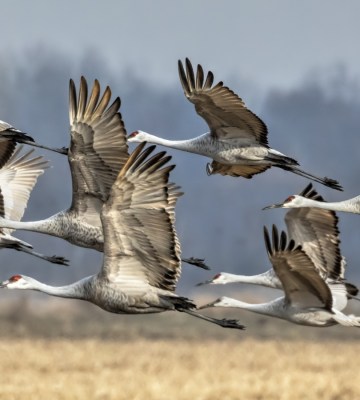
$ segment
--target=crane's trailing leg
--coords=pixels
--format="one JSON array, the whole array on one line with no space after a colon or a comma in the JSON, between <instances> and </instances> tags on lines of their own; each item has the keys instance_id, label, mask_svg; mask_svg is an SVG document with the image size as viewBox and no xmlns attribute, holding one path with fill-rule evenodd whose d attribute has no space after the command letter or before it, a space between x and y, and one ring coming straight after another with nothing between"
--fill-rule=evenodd
<instances>
[{"instance_id":1,"label":"crane's trailing leg","mask_svg":"<svg viewBox=\"0 0 360 400\"><path fill-rule=\"evenodd\" d=\"M212 175L213 169L210 163L207 163L206 166L206 172L208 176Z\"/></svg>"},{"instance_id":2,"label":"crane's trailing leg","mask_svg":"<svg viewBox=\"0 0 360 400\"><path fill-rule=\"evenodd\" d=\"M68 148L64 146L65 147L59 148L54 148L38 144L38 143L25 140L22 140L21 143L27 144L32 146L47 150L59 153L59 154L68 155Z\"/></svg>"},{"instance_id":3,"label":"crane's trailing leg","mask_svg":"<svg viewBox=\"0 0 360 400\"><path fill-rule=\"evenodd\" d=\"M69 260L63 257L54 255L55 256L47 256L36 252L30 248L24 246L24 245L18 243L14 243L6 246L8 248L14 249L18 251L21 251L42 259L49 262L56 264L67 266L69 265Z\"/></svg>"},{"instance_id":4,"label":"crane's trailing leg","mask_svg":"<svg viewBox=\"0 0 360 400\"><path fill-rule=\"evenodd\" d=\"M326 186L336 190L343 191L343 189L339 182L333 179L325 177L323 178L314 175L304 171L297 167L291 166L282 165L278 165L276 166L280 168L287 171L290 171L298 175L312 180L322 184Z\"/></svg>"},{"instance_id":5,"label":"crane's trailing leg","mask_svg":"<svg viewBox=\"0 0 360 400\"><path fill-rule=\"evenodd\" d=\"M197 318L199 318L209 322L220 326L226 328L230 328L243 330L247 328L238 321L239 320L231 319L218 319L212 318L188 309L182 309L178 308L177 310L181 312L184 312Z\"/></svg>"},{"instance_id":6,"label":"crane's trailing leg","mask_svg":"<svg viewBox=\"0 0 360 400\"><path fill-rule=\"evenodd\" d=\"M230 319L222 319L220 320L213 318L198 313L193 309L196 309L196 305L190 300L184 297L178 296L171 296L161 295L161 298L171 303L177 311L186 313L193 316L215 324L225 328L242 329L240 330L246 329L244 325L240 324L238 320Z\"/></svg>"}]
</instances>

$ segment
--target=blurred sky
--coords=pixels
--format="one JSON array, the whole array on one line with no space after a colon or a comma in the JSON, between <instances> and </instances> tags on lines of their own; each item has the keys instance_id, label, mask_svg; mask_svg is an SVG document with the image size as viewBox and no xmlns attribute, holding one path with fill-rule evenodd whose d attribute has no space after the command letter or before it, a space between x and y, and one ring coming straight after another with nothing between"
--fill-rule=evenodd
<instances>
[{"instance_id":1,"label":"blurred sky","mask_svg":"<svg viewBox=\"0 0 360 400\"><path fill-rule=\"evenodd\" d=\"M305 0L238 1L188 0L178 2L166 0L97 1L41 0L26 1L2 0L2 10L0 51L0 118L31 134L41 143L62 146L68 144L68 80L73 77L77 82L82 73L90 79L97 77L103 86L110 84L114 94L122 99L121 109L128 131L143 129L171 139L192 137L205 131L207 127L185 98L178 80L177 60L187 57L215 73L215 81L222 80L244 99L249 107L264 119L269 128L269 142L271 146L299 160L306 171L338 179L346 187L343 195L320 186L315 187L329 200L339 200L360 193L358 128L360 121L360 54L358 49L360 5L359 1ZM181 289L184 293L193 284L220 270L254 273L262 272L268 265L262 234L263 224L283 223L284 211L261 212L261 208L302 190L308 181L282 171L271 170L250 180L205 176L205 158L169 150L177 166L172 178L183 187L186 194L178 203L178 231L183 244L184 256L204 256L214 269L210 274L185 269ZM59 240L38 235L18 232L19 236L34 244L38 251L68 256L74 267L65 270L7 250L3 252L3 274L21 272L52 283L71 281L98 270L102 257L89 250L77 248ZM31 198L25 220L44 218L70 205L71 186L67 163L61 156L46 153L55 166L42 177ZM344 251L354 268L349 271L350 276L360 277L357 266L360 220L355 216L341 216Z\"/></svg>"},{"instance_id":2,"label":"blurred sky","mask_svg":"<svg viewBox=\"0 0 360 400\"><path fill-rule=\"evenodd\" d=\"M222 77L241 74L256 83L260 88L289 87L302 80L305 74L314 69L342 63L353 75L360 76L360 56L356 45L360 34L358 19L360 12L360 3L355 0L343 2L332 0L303 1L289 0L253 1L231 0L186 0L179 2L164 0L147 1L143 0L108 0L100 1L78 0L74 1L36 0L30 1L2 0L1 39L0 45L3 58L10 52L20 54L36 46L49 46L70 55L75 62L87 48L101 53L104 64L119 73L129 69L160 85L169 85L177 81L176 60L187 56L221 73Z\"/></svg>"}]
</instances>

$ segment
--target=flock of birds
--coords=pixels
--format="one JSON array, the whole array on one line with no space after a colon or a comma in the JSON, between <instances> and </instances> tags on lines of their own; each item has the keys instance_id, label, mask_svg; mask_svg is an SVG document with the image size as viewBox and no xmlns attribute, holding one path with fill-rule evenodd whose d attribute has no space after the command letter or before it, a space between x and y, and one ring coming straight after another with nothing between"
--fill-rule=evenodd
<instances>
[{"instance_id":1,"label":"flock of birds","mask_svg":"<svg viewBox=\"0 0 360 400\"><path fill-rule=\"evenodd\" d=\"M102 94L96 79L89 94L86 80L82 76L78 94L72 79L69 88L70 148L51 148L38 144L29 136L4 122L0 122L0 247L17 249L57 264L67 264L67 259L55 256L51 257L35 252L30 244L12 236L13 229L27 230L59 237L75 245L95 249L104 253L103 263L99 273L66 286L54 287L24 275L17 274L0 283L0 288L37 290L54 296L86 300L109 312L133 314L152 313L176 310L224 327L242 329L246 328L236 319L217 319L201 314L196 310L211 307L236 307L310 326L328 326L336 324L360 327L360 317L342 313L349 299L357 299L358 288L345 280L346 262L340 251L340 245L337 211L360 213L360 197L337 203L326 203L310 184L298 195L291 196L282 203L265 208L290 208L285 217L287 232L279 232L275 225L270 232L264 227L265 245L272 268L262 274L249 276L221 272L212 279L200 284L226 284L232 282L244 282L283 290L283 296L265 304L251 304L226 297L222 297L199 308L192 301L175 293L177 282L181 274L181 260L206 269L202 259L181 259L181 250L175 227L175 205L182 193L179 186L169 180L174 165L168 165L171 158L165 151L154 152L157 144L206 156L213 160L206 168L207 173L249 178L272 167L277 167L338 190L343 190L337 181L326 177L322 178L301 170L297 161L269 147L266 124L248 109L241 98L221 82L215 84L212 72L205 75L201 66L197 66L196 75L190 61L186 59L185 66L179 61L179 76L185 95L208 124L210 131L193 139L174 141L163 139L143 131L135 131L128 136L119 110L121 104L118 96L111 104L111 91L108 86ZM23 144L55 151L67 156L72 176L72 201L69 208L43 220L26 222L21 221L31 192L38 178L49 165L42 156L32 157L33 150L23 153ZM128 142L141 142L131 154L128 149Z\"/></svg>"}]
</instances>

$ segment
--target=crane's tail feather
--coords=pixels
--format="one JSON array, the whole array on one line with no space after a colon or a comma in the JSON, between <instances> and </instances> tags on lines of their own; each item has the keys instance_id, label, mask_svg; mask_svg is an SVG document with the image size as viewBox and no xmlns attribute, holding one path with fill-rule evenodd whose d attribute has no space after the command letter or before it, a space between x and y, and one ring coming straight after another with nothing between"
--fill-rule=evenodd
<instances>
[{"instance_id":1,"label":"crane's tail feather","mask_svg":"<svg viewBox=\"0 0 360 400\"><path fill-rule=\"evenodd\" d=\"M355 296L356 295L347 294L348 299L360 301L360 298Z\"/></svg>"},{"instance_id":2,"label":"crane's tail feather","mask_svg":"<svg viewBox=\"0 0 360 400\"><path fill-rule=\"evenodd\" d=\"M299 162L298 161L279 152L273 149L269 149L269 153L268 154L264 159L268 161L271 161L271 163L275 163L276 165L293 166L298 166Z\"/></svg>"},{"instance_id":3,"label":"crane's tail feather","mask_svg":"<svg viewBox=\"0 0 360 400\"><path fill-rule=\"evenodd\" d=\"M288 165L277 164L276 166L284 170L293 172L294 173L300 176L304 177L322 184L326 186L336 190L343 191L343 189L339 182L333 179L325 177L323 178L316 176L304 171L297 167Z\"/></svg>"},{"instance_id":4,"label":"crane's tail feather","mask_svg":"<svg viewBox=\"0 0 360 400\"><path fill-rule=\"evenodd\" d=\"M346 282L345 281L346 292L347 290L347 295L351 298L357 298L354 296L357 296L359 292L359 289L353 284Z\"/></svg>"},{"instance_id":5,"label":"crane's tail feather","mask_svg":"<svg viewBox=\"0 0 360 400\"><path fill-rule=\"evenodd\" d=\"M188 258L182 258L182 262L184 262L188 264L193 265L200 268L207 270L210 270L210 267L204 262L205 260L203 259L192 257Z\"/></svg>"}]
</instances>

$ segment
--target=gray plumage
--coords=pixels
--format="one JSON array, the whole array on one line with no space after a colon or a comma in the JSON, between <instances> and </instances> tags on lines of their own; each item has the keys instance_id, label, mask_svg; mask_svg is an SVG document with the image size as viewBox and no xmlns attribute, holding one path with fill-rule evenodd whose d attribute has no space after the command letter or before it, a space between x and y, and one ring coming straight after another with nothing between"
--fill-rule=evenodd
<instances>
[{"instance_id":1,"label":"gray plumage","mask_svg":"<svg viewBox=\"0 0 360 400\"><path fill-rule=\"evenodd\" d=\"M72 202L70 208L43 220L26 222L18 222L0 218L0 227L7 228L28 230L47 234L61 238L75 245L92 249L102 252L104 247L103 230L100 219L100 213L102 206L109 196L111 188L123 166L129 157L125 126L119 111L121 103L119 96L110 105L111 91L107 86L100 99L100 85L96 79L91 92L88 96L88 86L86 80L82 76L78 97L74 82L70 79L69 92L70 146L68 153L68 158L72 179ZM188 263L204 269L209 269L203 260L191 257L183 260Z\"/></svg>"},{"instance_id":2,"label":"gray plumage","mask_svg":"<svg viewBox=\"0 0 360 400\"><path fill-rule=\"evenodd\" d=\"M23 146L18 146L12 155L0 169L0 217L7 218L18 221L22 218L30 196L39 176L43 174L45 169L48 168L48 162L41 156L31 158L33 150L21 154ZM53 263L65 265L69 262L65 258L56 256L47 256L34 251L31 245L22 240L12 236L13 230L5 228L0 229L0 248L6 248L24 252Z\"/></svg>"},{"instance_id":3,"label":"gray plumage","mask_svg":"<svg viewBox=\"0 0 360 400\"><path fill-rule=\"evenodd\" d=\"M360 214L360 196L353 197L347 200L336 202L326 202L321 199L313 198L309 198L301 194L297 195L292 195L287 198L283 203L273 204L264 208L264 209L277 208L314 208L326 210L337 211L345 212L350 213Z\"/></svg>"},{"instance_id":4,"label":"gray plumage","mask_svg":"<svg viewBox=\"0 0 360 400\"><path fill-rule=\"evenodd\" d=\"M163 139L143 131L136 131L129 135L128 140L134 142L147 142L161 145L206 156L213 159L212 163L207 165L207 171L209 175L214 174L228 175L236 177L252 178L256 174L261 173L272 167L277 167L318 182L337 190L342 190L341 186L333 179L317 177L300 169L297 161L269 147L267 136L268 132L265 123L255 114L246 107L244 101L230 89L219 82L213 86L214 77L211 71L209 71L204 82L204 73L201 64L197 66L196 76L191 63L187 58L184 67L180 59L178 63L180 79L186 98L193 103L197 112L206 122L210 128L209 132L189 140L179 140L175 141Z\"/></svg>"},{"instance_id":5,"label":"gray plumage","mask_svg":"<svg viewBox=\"0 0 360 400\"><path fill-rule=\"evenodd\" d=\"M141 144L131 155L119 174L111 189L108 199L102 207L101 218L104 235L104 251L103 264L99 273L67 286L57 288L46 285L26 276L15 275L0 285L11 289L29 289L38 290L52 295L87 300L110 312L131 314L154 313L170 310L177 310L225 327L243 329L244 327L235 320L217 320L194 312L195 305L189 300L174 293L181 271L180 246L175 229L175 207L178 197L182 194L176 185L168 181L170 172L175 166L164 166L171 158L163 152L150 156L155 146L143 150L145 144Z\"/></svg>"},{"instance_id":6,"label":"gray plumage","mask_svg":"<svg viewBox=\"0 0 360 400\"><path fill-rule=\"evenodd\" d=\"M125 128L119 112L120 104L120 99L116 98L109 106L111 95L110 87L106 88L100 99L100 85L96 79L89 97L86 79L81 77L79 94L77 97L74 83L70 79L69 102L70 128L71 137L68 157L72 178L72 202L69 208L43 220L28 222L17 222L6 219L0 219L0 226L6 228L29 230L48 234L65 239L73 244L102 251L103 247L103 236L100 218L100 213L103 203L108 197L112 186L120 170L128 158L128 151Z\"/></svg>"},{"instance_id":7,"label":"gray plumage","mask_svg":"<svg viewBox=\"0 0 360 400\"><path fill-rule=\"evenodd\" d=\"M264 228L264 236L267 252L276 274L280 281L285 295L270 302L261 304L251 304L226 297L219 298L213 302L199 308L201 309L211 307L236 307L262 314L287 320L293 323L310 326L323 327L338 324L349 326L360 327L360 318L352 315L346 315L340 311L347 305L347 291L344 283L339 281L331 283L324 280L314 266L313 262L303 250L300 245L296 245L293 239L288 240L285 232L278 233L277 228L273 225L272 240L266 228Z\"/></svg>"},{"instance_id":8,"label":"gray plumage","mask_svg":"<svg viewBox=\"0 0 360 400\"><path fill-rule=\"evenodd\" d=\"M285 216L288 237L293 240L297 245L301 245L304 252L309 256L315 267L323 279L331 281L343 281L345 272L346 262L344 258L341 254L338 224L338 217L334 211L314 208L296 208L288 211ZM255 284L273 288L281 289L282 285L280 279L272 268L261 274L249 276L232 274L222 272L215 275L212 279L200 284L223 284L237 282ZM318 201L323 201L323 199L315 190L310 183L300 194L301 196ZM357 288L353 285L345 283L351 297L357 294Z\"/></svg>"}]
</instances>

